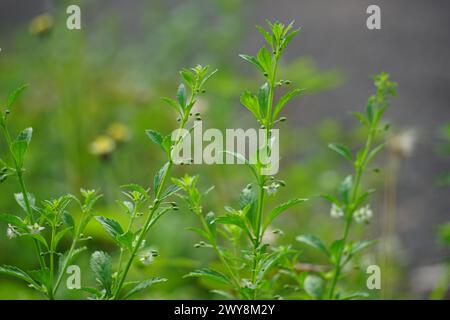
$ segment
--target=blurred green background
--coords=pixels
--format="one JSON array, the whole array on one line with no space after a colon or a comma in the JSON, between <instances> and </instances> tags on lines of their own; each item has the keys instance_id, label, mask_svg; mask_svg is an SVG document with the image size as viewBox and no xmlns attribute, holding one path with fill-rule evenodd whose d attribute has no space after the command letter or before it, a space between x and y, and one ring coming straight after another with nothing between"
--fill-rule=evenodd
<instances>
[{"instance_id":1,"label":"blurred green background","mask_svg":"<svg viewBox=\"0 0 450 320\"><path fill-rule=\"evenodd\" d=\"M196 1L17 1L3 0L0 5L0 101L6 101L8 93L22 83L29 83L30 87L15 107L9 125L15 131L31 125L34 129L34 135L26 163L29 190L40 200L56 197L66 192L76 193L81 188L101 188L105 196L97 208L98 214L125 218L115 200L121 197L119 186L128 183L149 185L164 156L145 136L144 130L150 128L167 133L176 125L174 113L158 99L162 96L173 96L179 80L178 70L201 63L219 69L199 104L205 128L244 128L255 126L251 118L239 104L239 97L244 88L255 89L261 81L253 69L239 59L238 53L253 53L263 42L254 25L264 23L264 19L294 20L304 29L288 50L286 61L282 62L281 75L306 91L305 97L292 103L287 110L288 121L281 126L281 176L288 184L279 194L282 199L298 196L313 199L276 222L285 234L273 241L292 244L296 235L305 232L318 234L329 242L340 234L340 226L329 217L329 206L316 196L333 190L350 169L326 147L329 142L344 142L356 147L365 136L348 114L351 110L361 110L372 88L369 76L385 68L399 84L399 94L389 115L393 130L387 152L379 160L380 173L371 175L369 181L379 189L373 203L376 216L370 228L355 231L364 238L380 238L382 243L360 259L360 265L384 264L389 285L382 298L427 298L445 274L445 264L449 251L436 241L438 225L450 220L446 187L436 181L448 170L448 156L436 149L446 141L439 138L438 129L448 121L449 63L441 71L429 61L427 70L403 63L404 59L416 64L427 58L424 52L411 50L407 59L397 46L400 38L406 48L412 39L406 22L393 22L401 4L389 5L385 2L386 21L379 35L370 34L365 27L365 2L343 1L342 9L323 1L246 1L232 0ZM135 276L164 276L170 280L140 298L174 299L214 298L206 284L194 279L182 279L184 274L213 260L213 254L203 249L195 249L196 236L183 228L197 223L186 209L163 217L148 240L161 254L151 267L134 268ZM208 209L222 214L224 205L236 203L240 190L252 179L243 166L177 166L175 175L200 174L202 187L216 186L208 200ZM8 241L5 235L6 226L0 225L0 263L32 266L34 258L26 240ZM0 298L38 298L21 283L0 276ZM19 190L13 178L0 184L0 212L19 212L12 195ZM101 249L112 251L115 247L97 222L92 222L88 231L96 239L88 245L90 250ZM65 28L67 5L75 3L82 7L82 31L70 31ZM448 40L448 23L438 17L420 36L423 42L435 28L441 30L435 37L431 51L441 43L439 35ZM365 275L362 269L359 277L348 281L360 291ZM424 7L416 1L412 1L410 19ZM320 261L314 252L304 252L302 259ZM88 253L78 263L87 269ZM79 298L78 294L69 292L64 298ZM5 153L5 144L0 142L0 156ZM444 63L438 55L433 63ZM450 51L447 43L443 54Z\"/></svg>"}]
</instances>

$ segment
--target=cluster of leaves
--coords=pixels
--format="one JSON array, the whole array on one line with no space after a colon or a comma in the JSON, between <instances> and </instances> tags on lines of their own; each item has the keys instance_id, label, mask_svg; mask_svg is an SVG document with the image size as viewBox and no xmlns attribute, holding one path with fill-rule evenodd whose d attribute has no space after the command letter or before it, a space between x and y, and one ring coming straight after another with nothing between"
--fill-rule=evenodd
<instances>
[{"instance_id":1,"label":"cluster of leaves","mask_svg":"<svg viewBox=\"0 0 450 320\"><path fill-rule=\"evenodd\" d=\"M274 23L268 22L269 31L258 27L269 47L262 47L256 56L239 55L256 67L266 80L256 94L246 90L241 97L241 103L250 111L266 133L266 143L258 150L256 155L249 155L255 159L257 163L248 161L243 155L226 151L248 166L256 180L256 186L250 183L242 190L237 208L225 206L225 214L217 216L212 212L203 213L202 199L208 191L202 194L197 187L198 177L186 177L173 181L186 192L184 197L193 213L200 219L201 228L189 228L203 238L195 247L213 248L220 261L220 268L207 268L194 271L186 276L191 277L198 277L216 281L219 286L214 292L228 298L237 298L250 299L275 297L269 281L277 272L276 266L292 252L289 247L275 247L263 239L268 232L281 233L281 230L271 230L271 225L274 219L286 210L307 200L299 197L281 204L266 213L264 197L277 192L279 188L285 185L284 181L265 175L263 170L274 164L266 160L271 153L272 131L277 122L285 120L285 118L277 119L278 115L289 101L302 90L294 89L286 93L275 103L275 89L290 84L290 80L280 80L277 73L279 61L286 47L300 30L293 30L293 23L286 26L278 22Z\"/></svg>"},{"instance_id":2,"label":"cluster of leaves","mask_svg":"<svg viewBox=\"0 0 450 320\"><path fill-rule=\"evenodd\" d=\"M24 280L31 287L42 293L50 299L54 298L69 265L87 247L79 246L81 242L91 238L84 236L84 230L93 216L92 210L95 203L101 196L96 190L81 190L82 200L70 194L51 200L45 200L39 205L33 195L27 191L23 176L24 170L23 166L26 153L32 137L32 128L25 129L13 140L7 125L7 118L16 99L27 86L21 86L10 95L5 108L0 115L0 126L9 151L11 165L5 160L1 160L2 167L2 182L9 176L16 176L21 191L13 196L24 214L0 214L0 221L7 222L7 238L25 237L30 238L33 243L39 263L39 269L29 271L25 271L16 266L10 266L6 265L0 266L0 274L6 274ZM77 203L77 210L81 212L81 219L77 223L69 209L71 202ZM70 236L70 247L62 246L60 241Z\"/></svg>"}]
</instances>

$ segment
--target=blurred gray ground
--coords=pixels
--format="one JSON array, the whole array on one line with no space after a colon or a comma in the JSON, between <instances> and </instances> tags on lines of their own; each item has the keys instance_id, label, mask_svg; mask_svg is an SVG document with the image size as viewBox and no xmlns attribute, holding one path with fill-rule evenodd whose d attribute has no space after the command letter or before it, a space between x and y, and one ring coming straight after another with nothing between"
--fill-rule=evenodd
<instances>
[{"instance_id":1,"label":"blurred gray ground","mask_svg":"<svg viewBox=\"0 0 450 320\"><path fill-rule=\"evenodd\" d=\"M324 117L334 117L345 123L354 124L348 113L354 110L361 110L373 88L368 76L385 69L399 84L399 95L388 114L396 129L407 128L417 128L419 140L413 156L402 163L398 190L399 220L397 225L403 247L410 266L430 264L440 260L446 252L436 244L436 225L450 220L449 189L432 187L441 173L450 170L449 159L437 154L439 127L450 121L450 18L450 1L400 0L373 1L359 0L254 0L245 2L245 29L249 32L243 39L240 50L244 52L254 52L261 42L254 25L263 23L265 18L287 21L294 20L304 29L296 42L288 49L288 57L304 55L313 57L321 69L338 67L346 74L345 85L334 90L305 99L294 120L300 125L312 126ZM40 0L0 0L0 29L3 34L13 25L26 21L44 9L47 2ZM380 5L382 13L382 29L374 31L366 29L366 9L371 3ZM118 8L128 18L139 12L139 5L142 1L117 1L97 1ZM199 6L209 2L199 1Z\"/></svg>"}]
</instances>

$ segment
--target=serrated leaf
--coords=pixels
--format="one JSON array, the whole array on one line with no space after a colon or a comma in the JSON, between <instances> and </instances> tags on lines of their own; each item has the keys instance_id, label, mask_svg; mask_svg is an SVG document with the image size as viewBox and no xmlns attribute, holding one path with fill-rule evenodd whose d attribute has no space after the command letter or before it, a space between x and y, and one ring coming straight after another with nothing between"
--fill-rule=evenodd
<instances>
[{"instance_id":1,"label":"serrated leaf","mask_svg":"<svg viewBox=\"0 0 450 320\"><path fill-rule=\"evenodd\" d=\"M297 198L296 199L292 199L287 202L281 204L273 209L269 214L266 219L266 221L263 230L264 230L270 225L273 220L286 210L297 204L307 201L307 199Z\"/></svg>"},{"instance_id":2,"label":"serrated leaf","mask_svg":"<svg viewBox=\"0 0 450 320\"><path fill-rule=\"evenodd\" d=\"M139 293L139 292L152 286L153 284L167 281L168 280L164 278L154 277L155 278L148 279L140 282L133 288L124 295L123 299L128 299L135 294Z\"/></svg>"},{"instance_id":3,"label":"serrated leaf","mask_svg":"<svg viewBox=\"0 0 450 320\"><path fill-rule=\"evenodd\" d=\"M319 299L323 296L324 290L324 280L319 276L310 274L305 278L304 283L304 288L308 295L312 297L312 298Z\"/></svg>"},{"instance_id":4,"label":"serrated leaf","mask_svg":"<svg viewBox=\"0 0 450 320\"><path fill-rule=\"evenodd\" d=\"M273 118L274 120L288 102L294 97L298 95L304 91L305 90L299 89L295 89L283 95L278 101L275 107L273 115Z\"/></svg>"},{"instance_id":5,"label":"serrated leaf","mask_svg":"<svg viewBox=\"0 0 450 320\"><path fill-rule=\"evenodd\" d=\"M39 287L39 284L26 272L14 266L4 265L0 267L0 274L3 274L15 277L23 280L33 285L37 288Z\"/></svg>"},{"instance_id":6,"label":"serrated leaf","mask_svg":"<svg viewBox=\"0 0 450 320\"><path fill-rule=\"evenodd\" d=\"M296 241L303 243L312 247L318 249L324 253L325 253L325 255L329 256L330 254L327 249L323 242L317 237L313 235L310 235L306 234L304 235L300 235L296 237Z\"/></svg>"},{"instance_id":7,"label":"serrated leaf","mask_svg":"<svg viewBox=\"0 0 450 320\"><path fill-rule=\"evenodd\" d=\"M191 272L188 274L184 276L184 278L189 277L194 277L203 278L216 281L231 287L233 287L232 281L224 274L223 273L213 269L207 268L203 269L202 269Z\"/></svg>"},{"instance_id":8,"label":"serrated leaf","mask_svg":"<svg viewBox=\"0 0 450 320\"><path fill-rule=\"evenodd\" d=\"M103 289L105 289L107 296L111 296L112 276L112 266L111 257L105 252L99 251L95 251L91 256L90 263L90 267L94 274L97 280Z\"/></svg>"},{"instance_id":9,"label":"serrated leaf","mask_svg":"<svg viewBox=\"0 0 450 320\"><path fill-rule=\"evenodd\" d=\"M113 219L104 217L102 216L97 216L96 219L103 227L108 234L114 239L115 239L120 235L124 233L123 229L117 221Z\"/></svg>"}]
</instances>

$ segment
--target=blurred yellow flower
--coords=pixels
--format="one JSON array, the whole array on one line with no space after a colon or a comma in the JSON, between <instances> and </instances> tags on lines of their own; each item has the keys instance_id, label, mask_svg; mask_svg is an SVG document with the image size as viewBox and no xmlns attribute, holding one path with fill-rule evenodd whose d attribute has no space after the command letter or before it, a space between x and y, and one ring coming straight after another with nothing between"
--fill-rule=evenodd
<instances>
[{"instance_id":1,"label":"blurred yellow flower","mask_svg":"<svg viewBox=\"0 0 450 320\"><path fill-rule=\"evenodd\" d=\"M52 16L46 13L36 16L30 23L29 29L31 34L36 35L42 35L47 33L50 32L54 25L54 21Z\"/></svg>"},{"instance_id":2,"label":"blurred yellow flower","mask_svg":"<svg viewBox=\"0 0 450 320\"><path fill-rule=\"evenodd\" d=\"M116 144L114 140L110 137L105 135L101 135L97 137L96 137L94 141L90 144L90 152L94 155L100 156L103 157L107 156L113 152L116 146Z\"/></svg>"},{"instance_id":3,"label":"blurred yellow flower","mask_svg":"<svg viewBox=\"0 0 450 320\"><path fill-rule=\"evenodd\" d=\"M130 132L127 126L122 123L116 122L111 124L107 130L107 132L111 138L115 140L115 142L119 143L123 143L128 141L130 138Z\"/></svg>"}]
</instances>

